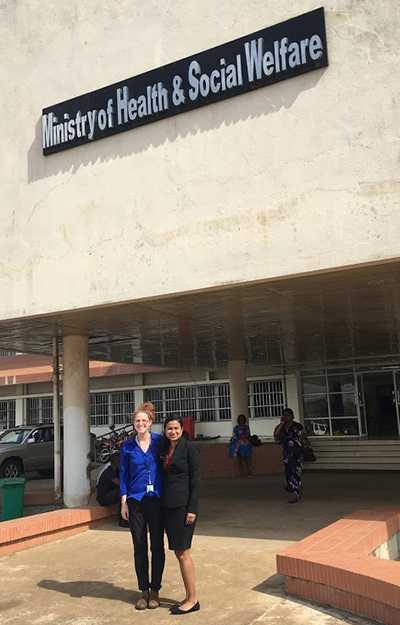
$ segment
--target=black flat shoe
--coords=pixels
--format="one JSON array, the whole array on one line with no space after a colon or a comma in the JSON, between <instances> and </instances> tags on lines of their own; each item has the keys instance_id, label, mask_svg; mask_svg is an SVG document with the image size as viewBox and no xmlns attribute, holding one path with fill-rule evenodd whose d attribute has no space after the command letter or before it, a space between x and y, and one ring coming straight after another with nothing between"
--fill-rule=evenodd
<instances>
[{"instance_id":1,"label":"black flat shoe","mask_svg":"<svg viewBox=\"0 0 400 625\"><path fill-rule=\"evenodd\" d=\"M175 605L170 608L170 613L173 615L183 615L198 611L200 610L200 603L198 602L192 606L193 607L188 610L181 610L179 606L180 605Z\"/></svg>"}]
</instances>

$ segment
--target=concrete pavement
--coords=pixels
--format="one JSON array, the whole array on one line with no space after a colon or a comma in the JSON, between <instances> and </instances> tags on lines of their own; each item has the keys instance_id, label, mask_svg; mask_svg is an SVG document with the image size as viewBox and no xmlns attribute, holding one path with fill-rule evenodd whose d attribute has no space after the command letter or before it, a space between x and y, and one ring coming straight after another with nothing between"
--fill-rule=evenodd
<instances>
[{"instance_id":1,"label":"concrete pavement","mask_svg":"<svg viewBox=\"0 0 400 625\"><path fill-rule=\"evenodd\" d=\"M305 476L305 499L297 505L287 505L281 478L276 476L243 480L211 480L204 483L200 521L194 543L193 553L197 569L199 594L202 607L201 612L184 617L188 622L206 625L321 625L368 624L366 620L298 601L285 596L281 579L275 573L275 555L281 548L352 511L371 506L399 503L398 474L353 474L311 474ZM136 612L133 607L136 585L133 572L131 539L129 532L118 528L110 521L80 535L11 555L0 559L0 625L21 625L27 623L34 625L124 625L130 623L164 624L174 622L177 618L170 615L167 608L170 603L183 597L178 567L173 554L168 553L162 593L163 607L155 611Z\"/></svg>"}]
</instances>

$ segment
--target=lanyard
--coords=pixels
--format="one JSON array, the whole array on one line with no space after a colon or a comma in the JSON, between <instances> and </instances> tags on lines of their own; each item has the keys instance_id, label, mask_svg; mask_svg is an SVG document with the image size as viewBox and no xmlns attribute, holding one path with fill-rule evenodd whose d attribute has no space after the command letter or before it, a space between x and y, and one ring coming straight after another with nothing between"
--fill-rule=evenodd
<instances>
[{"instance_id":1,"label":"lanyard","mask_svg":"<svg viewBox=\"0 0 400 625\"><path fill-rule=\"evenodd\" d=\"M144 452L139 443L136 435L135 440L143 457L146 470L146 471L148 475L148 485L150 486L152 485L151 474L151 467L149 457L150 449L152 442L151 437L150 439L150 443L146 453Z\"/></svg>"}]
</instances>

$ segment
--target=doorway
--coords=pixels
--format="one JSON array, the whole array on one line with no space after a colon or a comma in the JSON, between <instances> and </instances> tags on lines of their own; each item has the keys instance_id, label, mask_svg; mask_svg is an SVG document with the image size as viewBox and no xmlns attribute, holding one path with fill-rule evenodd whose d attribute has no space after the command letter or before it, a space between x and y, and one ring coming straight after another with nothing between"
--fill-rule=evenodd
<instances>
[{"instance_id":1,"label":"doorway","mask_svg":"<svg viewBox=\"0 0 400 625\"><path fill-rule=\"evenodd\" d=\"M380 372L366 373L362 374L362 381L364 418L367 432L369 438L398 438L399 434L399 414L397 382L397 373L390 371L388 372Z\"/></svg>"}]
</instances>

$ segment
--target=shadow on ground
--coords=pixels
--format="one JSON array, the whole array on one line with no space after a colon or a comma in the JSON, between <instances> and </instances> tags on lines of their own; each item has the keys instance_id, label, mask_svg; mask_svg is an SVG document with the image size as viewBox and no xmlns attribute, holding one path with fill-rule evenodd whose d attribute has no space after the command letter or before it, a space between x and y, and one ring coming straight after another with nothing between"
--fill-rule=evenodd
<instances>
[{"instance_id":1,"label":"shadow on ground","mask_svg":"<svg viewBox=\"0 0 400 625\"><path fill-rule=\"evenodd\" d=\"M141 594L139 591L134 591L130 589L126 589L109 582L101 581L89 581L91 580L63 582L52 579L44 579L37 584L41 588L55 592L60 592L74 598L81 598L86 597L103 599L124 602L132 605ZM176 603L176 600L160 597L161 606L168 607Z\"/></svg>"}]
</instances>

